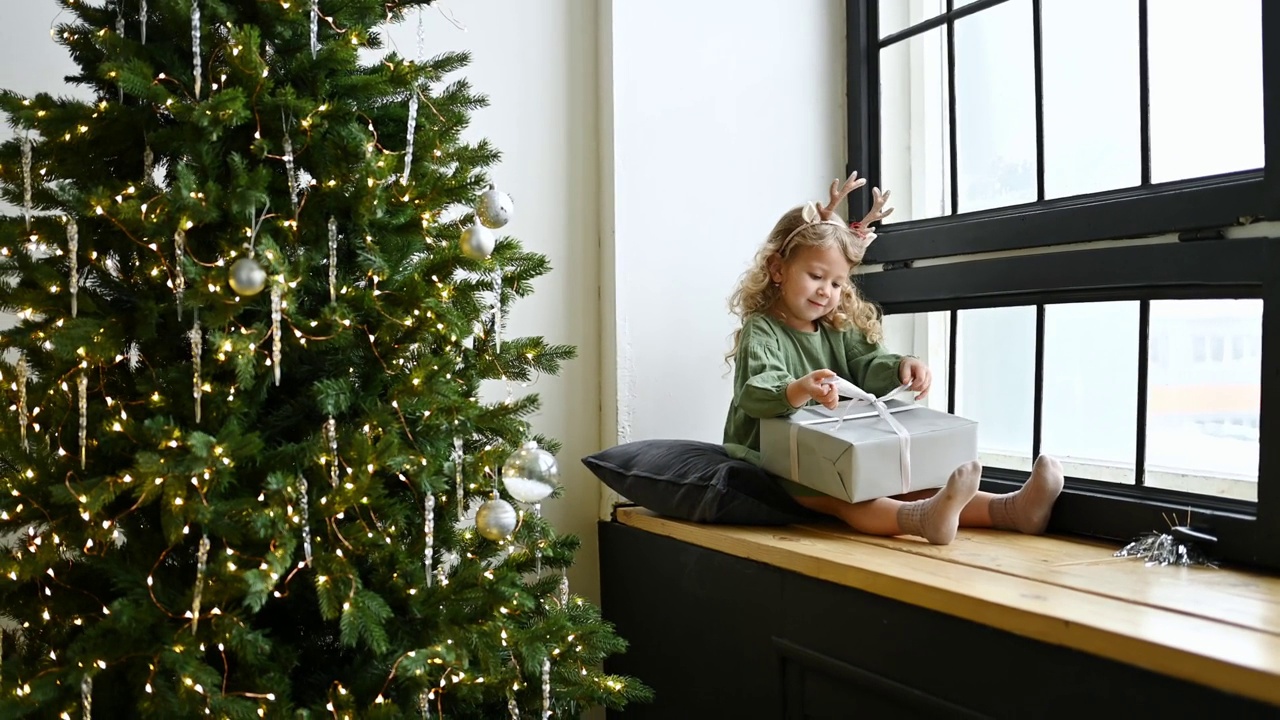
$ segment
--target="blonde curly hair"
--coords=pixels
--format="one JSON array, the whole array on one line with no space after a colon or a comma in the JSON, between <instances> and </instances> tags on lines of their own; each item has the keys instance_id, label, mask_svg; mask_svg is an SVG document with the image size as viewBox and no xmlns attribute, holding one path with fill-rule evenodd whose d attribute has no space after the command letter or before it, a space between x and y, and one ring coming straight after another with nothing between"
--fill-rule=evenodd
<instances>
[{"instance_id":1,"label":"blonde curly hair","mask_svg":"<svg viewBox=\"0 0 1280 720\"><path fill-rule=\"evenodd\" d=\"M819 212L816 203L808 203L791 209L778 220L766 241L757 252L750 268L744 273L729 301L729 309L744 322L751 316L769 313L780 296L780 288L770 280L770 262L775 256L785 264L797 247L838 247L853 268L861 263L868 240L848 227L838 215L827 213L834 222L815 222ZM851 282L836 308L821 318L820 322L836 330L845 330L852 326L860 330L869 342L878 343L882 338L879 308L863 296ZM732 360L738 350L740 329L733 335L733 346L725 360Z\"/></svg>"}]
</instances>

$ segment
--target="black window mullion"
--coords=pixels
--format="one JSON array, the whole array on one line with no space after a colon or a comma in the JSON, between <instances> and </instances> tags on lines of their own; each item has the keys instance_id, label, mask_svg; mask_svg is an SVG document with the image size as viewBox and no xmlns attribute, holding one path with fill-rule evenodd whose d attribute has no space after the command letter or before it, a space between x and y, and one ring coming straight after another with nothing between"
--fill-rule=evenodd
<instances>
[{"instance_id":1,"label":"black window mullion","mask_svg":"<svg viewBox=\"0 0 1280 720\"><path fill-rule=\"evenodd\" d=\"M1266 165L1265 182L1267 189L1265 196L1269 201L1265 210L1273 216L1280 213L1280 89L1280 45L1280 2L1262 2L1262 33L1263 97L1265 160Z\"/></svg>"},{"instance_id":2,"label":"black window mullion","mask_svg":"<svg viewBox=\"0 0 1280 720\"><path fill-rule=\"evenodd\" d=\"M850 45L850 61L846 90L848 99L847 130L849 141L849 164L845 171L846 176L856 170L864 177L879 177L880 167L879 149L883 145L880 137L879 84L879 53L870 39L878 36L878 0L852 0L846 16L846 36ZM869 201L860 193L848 198L848 213L851 219L862 216L869 208Z\"/></svg>"},{"instance_id":3,"label":"black window mullion","mask_svg":"<svg viewBox=\"0 0 1280 720\"><path fill-rule=\"evenodd\" d=\"M879 40L879 45L881 49L917 36L937 28L950 21L960 19L1003 3L1010 0L977 0L956 10L950 2L945 12L904 29Z\"/></svg>"},{"instance_id":4,"label":"black window mullion","mask_svg":"<svg viewBox=\"0 0 1280 720\"><path fill-rule=\"evenodd\" d=\"M1140 141L1141 185L1151 184L1151 159L1149 49L1148 18L1148 0L1138 0L1138 34L1139 73Z\"/></svg>"},{"instance_id":5,"label":"black window mullion","mask_svg":"<svg viewBox=\"0 0 1280 720\"><path fill-rule=\"evenodd\" d=\"M1268 529L1267 552L1274 556L1280 555L1280 538L1275 537L1280 526L1280 443L1273 441L1263 442L1262 438L1275 437L1280 428L1280 253L1272 246L1267 249L1268 278L1263 290L1262 349L1259 405L1259 455L1257 511L1258 524Z\"/></svg>"},{"instance_id":6,"label":"black window mullion","mask_svg":"<svg viewBox=\"0 0 1280 720\"><path fill-rule=\"evenodd\" d=\"M1042 0L1032 0L1034 83L1035 105L1036 155L1037 200L1044 200L1046 196L1045 187L1045 174L1044 101L1042 10Z\"/></svg>"},{"instance_id":7,"label":"black window mullion","mask_svg":"<svg viewBox=\"0 0 1280 720\"><path fill-rule=\"evenodd\" d=\"M946 30L947 52L947 74L949 149L950 214L956 214L958 210L958 170L957 157L958 153L956 119L955 56L955 20L952 16L954 0L947 0L947 15Z\"/></svg>"},{"instance_id":8,"label":"black window mullion","mask_svg":"<svg viewBox=\"0 0 1280 720\"><path fill-rule=\"evenodd\" d=\"M1141 300L1139 306L1138 361L1137 376L1135 459L1135 484L1141 486L1145 484L1149 373L1150 360L1149 356L1150 300Z\"/></svg>"},{"instance_id":9,"label":"black window mullion","mask_svg":"<svg viewBox=\"0 0 1280 720\"><path fill-rule=\"evenodd\" d=\"M1044 370L1044 346L1046 318L1046 308L1044 304L1037 304L1036 310L1035 346L1034 353L1034 379L1032 461L1039 457L1041 451L1043 430Z\"/></svg>"},{"instance_id":10,"label":"black window mullion","mask_svg":"<svg viewBox=\"0 0 1280 720\"><path fill-rule=\"evenodd\" d=\"M957 376L958 359L957 355L958 347L958 337L959 311L954 309L949 312L949 340L948 363L948 412L954 414L956 410Z\"/></svg>"}]
</instances>

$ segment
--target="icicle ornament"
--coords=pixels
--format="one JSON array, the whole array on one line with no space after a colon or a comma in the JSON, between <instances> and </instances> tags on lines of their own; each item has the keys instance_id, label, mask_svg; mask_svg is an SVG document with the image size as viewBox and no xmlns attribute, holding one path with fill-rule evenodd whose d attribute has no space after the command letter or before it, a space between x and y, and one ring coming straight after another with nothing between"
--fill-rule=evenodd
<instances>
[{"instance_id":1,"label":"icicle ornament","mask_svg":"<svg viewBox=\"0 0 1280 720\"><path fill-rule=\"evenodd\" d=\"M548 720L551 716L551 689L550 672L551 664L549 658L544 658L542 666L542 695L543 705L542 716L543 720Z\"/></svg>"},{"instance_id":2,"label":"icicle ornament","mask_svg":"<svg viewBox=\"0 0 1280 720\"><path fill-rule=\"evenodd\" d=\"M305 477L299 475L299 492L301 508L301 519L305 562L309 567L312 562L312 539L309 524L309 487Z\"/></svg>"},{"instance_id":3,"label":"icicle ornament","mask_svg":"<svg viewBox=\"0 0 1280 720\"><path fill-rule=\"evenodd\" d=\"M201 95L202 83L201 36L201 14L199 0L192 0L191 23L192 48L193 52L194 87L195 98L199 100Z\"/></svg>"},{"instance_id":4,"label":"icicle ornament","mask_svg":"<svg viewBox=\"0 0 1280 720\"><path fill-rule=\"evenodd\" d=\"M567 607L569 600L569 582L566 572L562 571L562 573L559 588L559 599L562 607Z\"/></svg>"},{"instance_id":5,"label":"icicle ornament","mask_svg":"<svg viewBox=\"0 0 1280 720\"><path fill-rule=\"evenodd\" d=\"M310 48L313 59L317 57L319 47L318 36L318 20L320 13L318 0L311 0L311 8L309 22Z\"/></svg>"},{"instance_id":6,"label":"icicle ornament","mask_svg":"<svg viewBox=\"0 0 1280 720\"><path fill-rule=\"evenodd\" d=\"M189 333L193 364L193 383L194 415L197 425L201 420L202 385L201 378L202 373L201 366L201 360L203 348L201 325L197 317L194 321L193 326Z\"/></svg>"},{"instance_id":7,"label":"icicle ornament","mask_svg":"<svg viewBox=\"0 0 1280 720\"><path fill-rule=\"evenodd\" d=\"M436 501L433 493L428 492L424 501L424 557L425 583L427 587L431 587L432 583L434 544L433 538L434 532L434 513Z\"/></svg>"},{"instance_id":8,"label":"icicle ornament","mask_svg":"<svg viewBox=\"0 0 1280 720\"><path fill-rule=\"evenodd\" d=\"M24 451L29 451L27 435L27 428L30 421L27 404L27 393L26 388L29 377L29 368L24 354L19 354L17 369L18 393L18 408L21 443Z\"/></svg>"},{"instance_id":9,"label":"icicle ornament","mask_svg":"<svg viewBox=\"0 0 1280 720\"><path fill-rule=\"evenodd\" d=\"M71 297L71 313L73 318L77 317L78 309L78 289L79 285L78 252L78 227L74 219L69 218L67 223L66 230L68 244L69 262L69 286Z\"/></svg>"},{"instance_id":10,"label":"icicle ornament","mask_svg":"<svg viewBox=\"0 0 1280 720\"><path fill-rule=\"evenodd\" d=\"M33 182L32 173L32 142L29 135L24 135L21 145L21 160L23 179L23 193L24 201L23 213L27 230L30 230L33 200L32 198L33 192L32 186Z\"/></svg>"},{"instance_id":11,"label":"icicle ornament","mask_svg":"<svg viewBox=\"0 0 1280 720\"><path fill-rule=\"evenodd\" d=\"M140 0L139 18L141 42L144 46L146 44L147 22L148 9L147 8L147 0Z\"/></svg>"},{"instance_id":12,"label":"icicle ornament","mask_svg":"<svg viewBox=\"0 0 1280 720\"><path fill-rule=\"evenodd\" d=\"M206 531L200 540L197 558L197 575L192 604L192 635L196 634L198 628L207 561L210 545Z\"/></svg>"},{"instance_id":13,"label":"icicle ornament","mask_svg":"<svg viewBox=\"0 0 1280 720\"><path fill-rule=\"evenodd\" d=\"M429 719L431 716L430 702L432 698L432 693L427 690L422 690L419 695L419 709L421 716L425 719Z\"/></svg>"},{"instance_id":14,"label":"icicle ornament","mask_svg":"<svg viewBox=\"0 0 1280 720\"><path fill-rule=\"evenodd\" d=\"M176 299L178 319L182 319L182 305L186 282L182 259L185 254L186 235L184 230L180 228L174 234L175 262L175 268L174 287Z\"/></svg>"},{"instance_id":15,"label":"icicle ornament","mask_svg":"<svg viewBox=\"0 0 1280 720\"><path fill-rule=\"evenodd\" d=\"M149 183L153 181L154 163L154 154L149 144L144 147L143 162L143 173L142 182Z\"/></svg>"},{"instance_id":16,"label":"icicle ornament","mask_svg":"<svg viewBox=\"0 0 1280 720\"><path fill-rule=\"evenodd\" d=\"M85 720L91 720L92 714L92 705L93 683L92 677L86 673L83 677L81 683L82 718Z\"/></svg>"},{"instance_id":17,"label":"icicle ornament","mask_svg":"<svg viewBox=\"0 0 1280 720\"><path fill-rule=\"evenodd\" d=\"M86 449L87 439L87 394L88 378L86 372L81 372L77 378L79 421L79 446L81 466L85 470L87 455Z\"/></svg>"},{"instance_id":18,"label":"icicle ornament","mask_svg":"<svg viewBox=\"0 0 1280 720\"><path fill-rule=\"evenodd\" d=\"M419 88L415 79L411 90L408 114L407 141L406 145L405 162L401 178L401 184L408 185L410 177L414 153L417 118L420 105ZM423 59L425 44L425 32L422 6L417 11L418 18L417 29L417 54L415 62L420 64Z\"/></svg>"},{"instance_id":19,"label":"icicle ornament","mask_svg":"<svg viewBox=\"0 0 1280 720\"><path fill-rule=\"evenodd\" d=\"M296 214L298 208L297 203L297 194L299 186L292 143L286 129L282 144L284 149L284 161L286 166L287 178L289 189L289 196L293 210Z\"/></svg>"},{"instance_id":20,"label":"icicle ornament","mask_svg":"<svg viewBox=\"0 0 1280 720\"><path fill-rule=\"evenodd\" d=\"M331 415L326 422L323 431L329 447L329 465L331 485L336 488L339 480L338 461L338 446L336 421Z\"/></svg>"},{"instance_id":21,"label":"icicle ornament","mask_svg":"<svg viewBox=\"0 0 1280 720\"><path fill-rule=\"evenodd\" d=\"M455 471L455 480L457 499L457 505L458 521L462 520L466 512L465 501L465 493L463 475L463 464L464 456L462 439L455 436L453 440L454 448L452 455Z\"/></svg>"},{"instance_id":22,"label":"icicle ornament","mask_svg":"<svg viewBox=\"0 0 1280 720\"><path fill-rule=\"evenodd\" d=\"M338 238L336 218L331 216L328 221L329 263L329 287L331 302L336 302L337 254L337 242Z\"/></svg>"},{"instance_id":23,"label":"icicle ornament","mask_svg":"<svg viewBox=\"0 0 1280 720\"><path fill-rule=\"evenodd\" d=\"M122 8L123 0L117 0L116 6L117 14L115 26L116 33L119 37L124 38L126 29L125 22L122 12ZM122 84L117 85L119 103L124 101L124 89Z\"/></svg>"},{"instance_id":24,"label":"icicle ornament","mask_svg":"<svg viewBox=\"0 0 1280 720\"><path fill-rule=\"evenodd\" d=\"M281 323L282 293L280 282L272 285L271 300L272 333L273 337L272 362L275 384L278 388L281 379L282 339Z\"/></svg>"}]
</instances>

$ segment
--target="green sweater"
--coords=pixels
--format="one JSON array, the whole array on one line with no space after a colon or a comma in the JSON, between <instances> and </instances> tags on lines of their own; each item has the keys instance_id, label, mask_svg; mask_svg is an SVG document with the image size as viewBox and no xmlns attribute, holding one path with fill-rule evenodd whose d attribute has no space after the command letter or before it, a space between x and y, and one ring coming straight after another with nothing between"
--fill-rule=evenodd
<instances>
[{"instance_id":1,"label":"green sweater","mask_svg":"<svg viewBox=\"0 0 1280 720\"><path fill-rule=\"evenodd\" d=\"M786 401L785 390L790 382L818 369L828 369L878 397L900 385L898 369L903 356L889 353L879 345L868 342L863 334L855 328L839 332L821 324L816 332L798 331L769 316L755 315L745 321L741 330L735 361L734 396L728 412L724 430L724 443L730 455L759 464L759 419L792 415L797 410Z\"/></svg>"}]
</instances>

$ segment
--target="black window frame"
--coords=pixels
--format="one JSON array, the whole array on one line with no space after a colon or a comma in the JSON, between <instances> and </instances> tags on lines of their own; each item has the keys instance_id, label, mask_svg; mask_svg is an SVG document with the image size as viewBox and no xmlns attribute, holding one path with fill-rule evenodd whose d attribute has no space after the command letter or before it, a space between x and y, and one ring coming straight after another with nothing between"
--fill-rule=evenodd
<instances>
[{"instance_id":1,"label":"black window frame","mask_svg":"<svg viewBox=\"0 0 1280 720\"><path fill-rule=\"evenodd\" d=\"M1150 131L1148 113L1140 112L1141 186L1045 201L1044 171L1042 54L1039 29L1041 0L1017 0L1033 4L1037 159L1037 202L890 224L882 229L885 240L868 248L866 264L908 264L914 260L965 254L1047 247L1082 242L1178 233L1193 237L1218 234L1222 228L1240 224L1241 219L1280 218L1280 93L1269 91L1280 76L1280 6L1261 0L1265 168L1179 181L1153 184L1150 180ZM849 171L874 179L880 177L879 49L943 26L948 38L951 199L952 214L958 206L954 80L954 22L1012 0L980 0L955 8L953 0L947 0L944 13L880 39L878 28L878 0L846 0ZM1139 0L1140 107L1147 108L1146 9L1150 0ZM870 199L863 194L850 199L850 215L861 216L868 210ZM1205 109L1209 112L1231 112L1228 106Z\"/></svg>"},{"instance_id":2,"label":"black window frame","mask_svg":"<svg viewBox=\"0 0 1280 720\"><path fill-rule=\"evenodd\" d=\"M1219 539L1209 551L1222 561L1280 571L1280 444L1264 440L1271 434L1280 435L1280 237L1228 237L1227 228L1240 225L1240 217L1280 219L1280 3L1262 2L1265 169L1127 189L884 226L863 262L872 267L858 277L859 288L887 314L949 311L952 315L949 402L954 409L956 317L965 308L1037 306L1036 373L1033 452L1038 452L1042 422L1044 306L1048 304L1124 300L1140 302L1136 482L1130 486L1071 477L1054 511L1050 531L1124 541L1149 531L1167 529L1170 517L1210 529ZM1258 498L1255 503L1150 487L1142 483L1145 440L1149 305L1153 299L1258 298L1263 300ZM849 168L873 179L879 177L879 65L878 0L847 0ZM956 20L1011 0L979 0L958 9L948 0L945 13L883 40L947 25L949 34ZM1015 489L1027 479L1027 472L993 468L984 470L983 489L999 493ZM1175 236L1153 243L1105 243L1067 248L1052 247L1095 241L1122 240L1156 235ZM1043 123L1037 109L1038 195L1043 198ZM1146 120L1142 131L1143 181L1150 181ZM850 199L852 217L866 212L870 199L863 194ZM1037 106L1042 96L1039 78L1040 42L1035 38ZM984 258L981 253L1034 249L1039 252ZM1139 25L1145 28L1146 0L1139 0ZM1040 21L1040 0L1031 1L1035 23ZM916 260L944 258L940 263L916 264Z\"/></svg>"}]
</instances>

